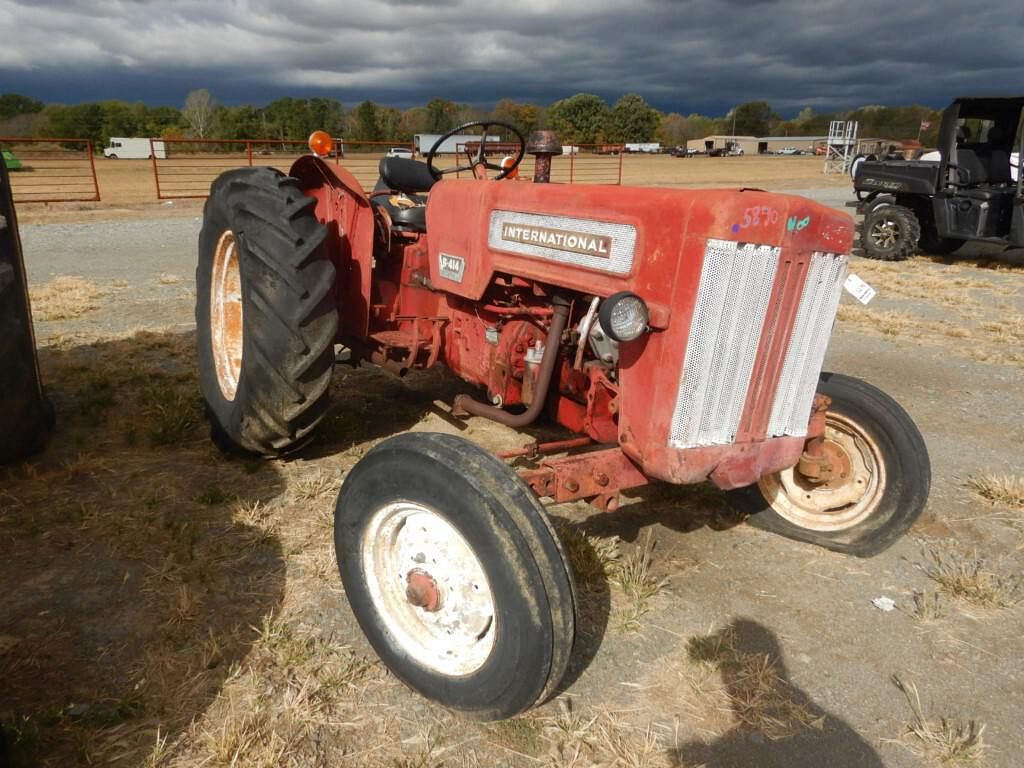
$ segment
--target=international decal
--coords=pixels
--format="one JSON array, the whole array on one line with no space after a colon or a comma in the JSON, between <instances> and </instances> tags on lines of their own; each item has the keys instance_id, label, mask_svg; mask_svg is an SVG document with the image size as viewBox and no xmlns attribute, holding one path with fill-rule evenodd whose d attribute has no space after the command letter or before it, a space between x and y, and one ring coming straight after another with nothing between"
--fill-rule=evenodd
<instances>
[{"instance_id":1,"label":"international decal","mask_svg":"<svg viewBox=\"0 0 1024 768\"><path fill-rule=\"evenodd\" d=\"M612 237L575 231L512 223L502 223L501 238L505 241L534 245L601 258L610 258L612 245Z\"/></svg>"}]
</instances>

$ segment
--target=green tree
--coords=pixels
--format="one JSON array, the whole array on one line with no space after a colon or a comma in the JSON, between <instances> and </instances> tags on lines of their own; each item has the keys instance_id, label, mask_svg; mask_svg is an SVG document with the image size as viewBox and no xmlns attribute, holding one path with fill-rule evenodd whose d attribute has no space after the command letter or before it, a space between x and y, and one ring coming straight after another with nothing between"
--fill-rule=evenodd
<instances>
[{"instance_id":1,"label":"green tree","mask_svg":"<svg viewBox=\"0 0 1024 768\"><path fill-rule=\"evenodd\" d=\"M604 133L609 113L606 103L597 95L586 93L580 93L566 99L557 101L548 108L547 121L557 133L564 144L589 144L598 143L605 140Z\"/></svg>"},{"instance_id":2,"label":"green tree","mask_svg":"<svg viewBox=\"0 0 1024 768\"><path fill-rule=\"evenodd\" d=\"M637 94L627 94L620 98L610 111L606 133L606 139L618 142L648 142L653 139L663 117L660 112L649 105L643 97Z\"/></svg>"},{"instance_id":3,"label":"green tree","mask_svg":"<svg viewBox=\"0 0 1024 768\"><path fill-rule=\"evenodd\" d=\"M394 107L378 106L377 113L377 118L378 134L382 140L389 141L406 141L411 140L411 136L407 138L402 135L400 127L402 119L402 113Z\"/></svg>"},{"instance_id":4,"label":"green tree","mask_svg":"<svg viewBox=\"0 0 1024 768\"><path fill-rule=\"evenodd\" d=\"M365 100L356 107L353 116L353 138L365 141L375 141L380 139L378 120L378 107L373 101Z\"/></svg>"},{"instance_id":5,"label":"green tree","mask_svg":"<svg viewBox=\"0 0 1024 768\"><path fill-rule=\"evenodd\" d=\"M456 118L460 108L451 101L438 98L432 98L425 107L426 115L426 132L442 134L450 130L456 125Z\"/></svg>"},{"instance_id":6,"label":"green tree","mask_svg":"<svg viewBox=\"0 0 1024 768\"><path fill-rule=\"evenodd\" d=\"M43 110L44 104L37 100L15 93L5 93L0 96L0 120L6 120L20 115L33 114L38 114Z\"/></svg>"},{"instance_id":7,"label":"green tree","mask_svg":"<svg viewBox=\"0 0 1024 768\"><path fill-rule=\"evenodd\" d=\"M756 101L742 104L735 108L731 116L733 119L734 131L730 128L730 132L738 135L759 136L764 136L769 134L772 121L778 118L773 113L769 104L764 101Z\"/></svg>"}]
</instances>

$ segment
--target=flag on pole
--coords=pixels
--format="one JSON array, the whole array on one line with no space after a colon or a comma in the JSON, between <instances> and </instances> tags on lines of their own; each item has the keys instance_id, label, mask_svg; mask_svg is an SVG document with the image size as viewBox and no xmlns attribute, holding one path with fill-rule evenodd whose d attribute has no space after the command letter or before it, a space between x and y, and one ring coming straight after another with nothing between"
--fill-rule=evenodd
<instances>
[{"instance_id":1,"label":"flag on pole","mask_svg":"<svg viewBox=\"0 0 1024 768\"><path fill-rule=\"evenodd\" d=\"M922 120L920 124L920 131L927 131L931 126L931 121L926 121Z\"/></svg>"}]
</instances>

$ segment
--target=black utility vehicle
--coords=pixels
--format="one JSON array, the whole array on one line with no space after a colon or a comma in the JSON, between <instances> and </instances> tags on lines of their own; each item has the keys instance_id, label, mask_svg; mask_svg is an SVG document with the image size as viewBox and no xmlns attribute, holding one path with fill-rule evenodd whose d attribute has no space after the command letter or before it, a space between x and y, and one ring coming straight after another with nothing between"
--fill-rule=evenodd
<instances>
[{"instance_id":1,"label":"black utility vehicle","mask_svg":"<svg viewBox=\"0 0 1024 768\"><path fill-rule=\"evenodd\" d=\"M885 260L903 260L919 250L936 255L951 253L967 241L991 242L1011 247L1024 247L1024 174L1015 173L1022 153L1021 117L1024 97L984 98L957 98L943 113L938 151L917 160L862 161L855 170L854 185L858 200L847 204L862 214L861 243L865 257Z\"/></svg>"}]
</instances>

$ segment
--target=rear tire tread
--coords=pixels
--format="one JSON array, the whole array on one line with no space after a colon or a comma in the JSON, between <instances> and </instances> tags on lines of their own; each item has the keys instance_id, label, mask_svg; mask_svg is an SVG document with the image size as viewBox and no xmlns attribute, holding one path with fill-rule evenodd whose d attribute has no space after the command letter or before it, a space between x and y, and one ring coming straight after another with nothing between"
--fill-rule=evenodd
<instances>
[{"instance_id":1,"label":"rear tire tread","mask_svg":"<svg viewBox=\"0 0 1024 768\"><path fill-rule=\"evenodd\" d=\"M275 456L300 447L324 416L334 360L333 345L339 320L333 297L334 267L321 253L327 230L314 216L315 199L303 195L296 180L269 168L246 168L225 173L214 182L204 212L197 282L199 297L196 320L201 330L200 369L203 391L221 446L225 441L245 451ZM234 230L242 279L244 335L242 369L234 401L226 401L220 392L209 346L209 295L213 252L218 238L225 229Z\"/></svg>"}]
</instances>

